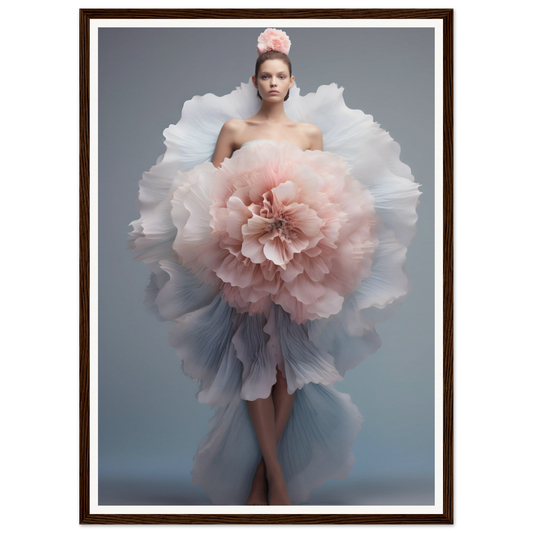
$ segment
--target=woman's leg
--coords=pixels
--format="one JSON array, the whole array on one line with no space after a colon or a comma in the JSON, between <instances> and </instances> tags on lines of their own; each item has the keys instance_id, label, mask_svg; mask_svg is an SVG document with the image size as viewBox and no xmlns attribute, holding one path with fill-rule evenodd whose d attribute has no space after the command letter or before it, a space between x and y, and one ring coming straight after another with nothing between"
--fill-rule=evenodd
<instances>
[{"instance_id":1,"label":"woman's leg","mask_svg":"<svg viewBox=\"0 0 533 533\"><path fill-rule=\"evenodd\" d=\"M294 401L294 394L289 394L287 390L287 383L280 370L278 368L277 373L277 380L273 387L272 394L275 411L275 419L276 441L279 442L290 416Z\"/></svg>"},{"instance_id":2,"label":"woman's leg","mask_svg":"<svg viewBox=\"0 0 533 533\"><path fill-rule=\"evenodd\" d=\"M248 402L248 408L263 454L255 473L252 483L252 488L246 504L264 505L268 503L267 496L268 487L270 490L270 505L290 504L280 465L277 459L276 448L290 415L294 400L294 394L288 394L286 381L279 370L277 370L277 380L272 389L271 395L265 400L260 399L253 402ZM267 477L270 481L267 489Z\"/></svg>"}]
</instances>

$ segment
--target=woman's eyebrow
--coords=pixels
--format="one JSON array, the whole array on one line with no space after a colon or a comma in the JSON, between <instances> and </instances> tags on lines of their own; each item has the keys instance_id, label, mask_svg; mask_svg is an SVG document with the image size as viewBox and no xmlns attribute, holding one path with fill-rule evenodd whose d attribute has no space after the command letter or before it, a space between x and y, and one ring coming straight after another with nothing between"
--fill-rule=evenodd
<instances>
[{"instance_id":1,"label":"woman's eyebrow","mask_svg":"<svg viewBox=\"0 0 533 533\"><path fill-rule=\"evenodd\" d=\"M287 71L283 70L281 71L280 71L276 74L287 74ZM259 74L263 75L261 74L271 74L271 72L266 71L263 71Z\"/></svg>"}]
</instances>

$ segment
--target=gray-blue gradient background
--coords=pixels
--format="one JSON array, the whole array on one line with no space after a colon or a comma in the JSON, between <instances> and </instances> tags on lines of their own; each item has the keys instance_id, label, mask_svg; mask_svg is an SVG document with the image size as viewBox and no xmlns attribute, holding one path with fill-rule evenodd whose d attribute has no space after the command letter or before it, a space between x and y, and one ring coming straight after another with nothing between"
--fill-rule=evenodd
<instances>
[{"instance_id":1,"label":"gray-blue gradient background","mask_svg":"<svg viewBox=\"0 0 533 533\"><path fill-rule=\"evenodd\" d=\"M181 373L181 362L167 343L169 323L161 323L144 310L143 299L150 272L144 264L133 261L125 245L129 222L139 217L134 205L142 172L149 169L164 150L162 130L180 119L182 103L200 93L227 94L254 74L256 36L265 28L107 28L99 30L99 206L99 505L209 505L211 501L199 486L191 486L190 473L198 442L207 432L211 409L196 400L197 383ZM369 114L402 145L401 160L410 166L417 182L423 184L417 233L408 252L406 269L412 280L412 291L395 317L377 326L384 345L335 385L338 390L349 393L366 420L353 446L354 469L346 480L330 480L312 493L308 505L421 505L434 503L434 60L433 29L421 28L285 28L293 44L290 55L296 80L302 95L334 82L343 87L346 104Z\"/></svg>"}]
</instances>

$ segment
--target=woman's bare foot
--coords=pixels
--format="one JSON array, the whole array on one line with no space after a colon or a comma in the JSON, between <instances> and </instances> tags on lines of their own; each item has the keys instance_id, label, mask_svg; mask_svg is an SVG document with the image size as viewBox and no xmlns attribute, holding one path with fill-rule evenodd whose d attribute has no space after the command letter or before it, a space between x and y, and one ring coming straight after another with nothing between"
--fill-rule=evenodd
<instances>
[{"instance_id":1,"label":"woman's bare foot","mask_svg":"<svg viewBox=\"0 0 533 533\"><path fill-rule=\"evenodd\" d=\"M262 458L253 477L251 490L246 503L248 505L268 505L268 488L267 484L265 464Z\"/></svg>"},{"instance_id":2,"label":"woman's bare foot","mask_svg":"<svg viewBox=\"0 0 533 533\"><path fill-rule=\"evenodd\" d=\"M285 480L284 480L281 468L277 471L267 473L269 498L268 505L293 505L289 498Z\"/></svg>"}]
</instances>

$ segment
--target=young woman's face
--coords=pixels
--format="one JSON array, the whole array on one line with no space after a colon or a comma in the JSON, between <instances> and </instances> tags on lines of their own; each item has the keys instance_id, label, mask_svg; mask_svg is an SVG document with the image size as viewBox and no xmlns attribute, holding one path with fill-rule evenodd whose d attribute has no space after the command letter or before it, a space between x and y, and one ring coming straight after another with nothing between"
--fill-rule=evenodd
<instances>
[{"instance_id":1,"label":"young woman's face","mask_svg":"<svg viewBox=\"0 0 533 533\"><path fill-rule=\"evenodd\" d=\"M272 59L266 61L260 66L257 78L253 77L253 81L263 100L272 101L283 101L288 91L294 85L294 76L290 77L288 67L281 59Z\"/></svg>"}]
</instances>

